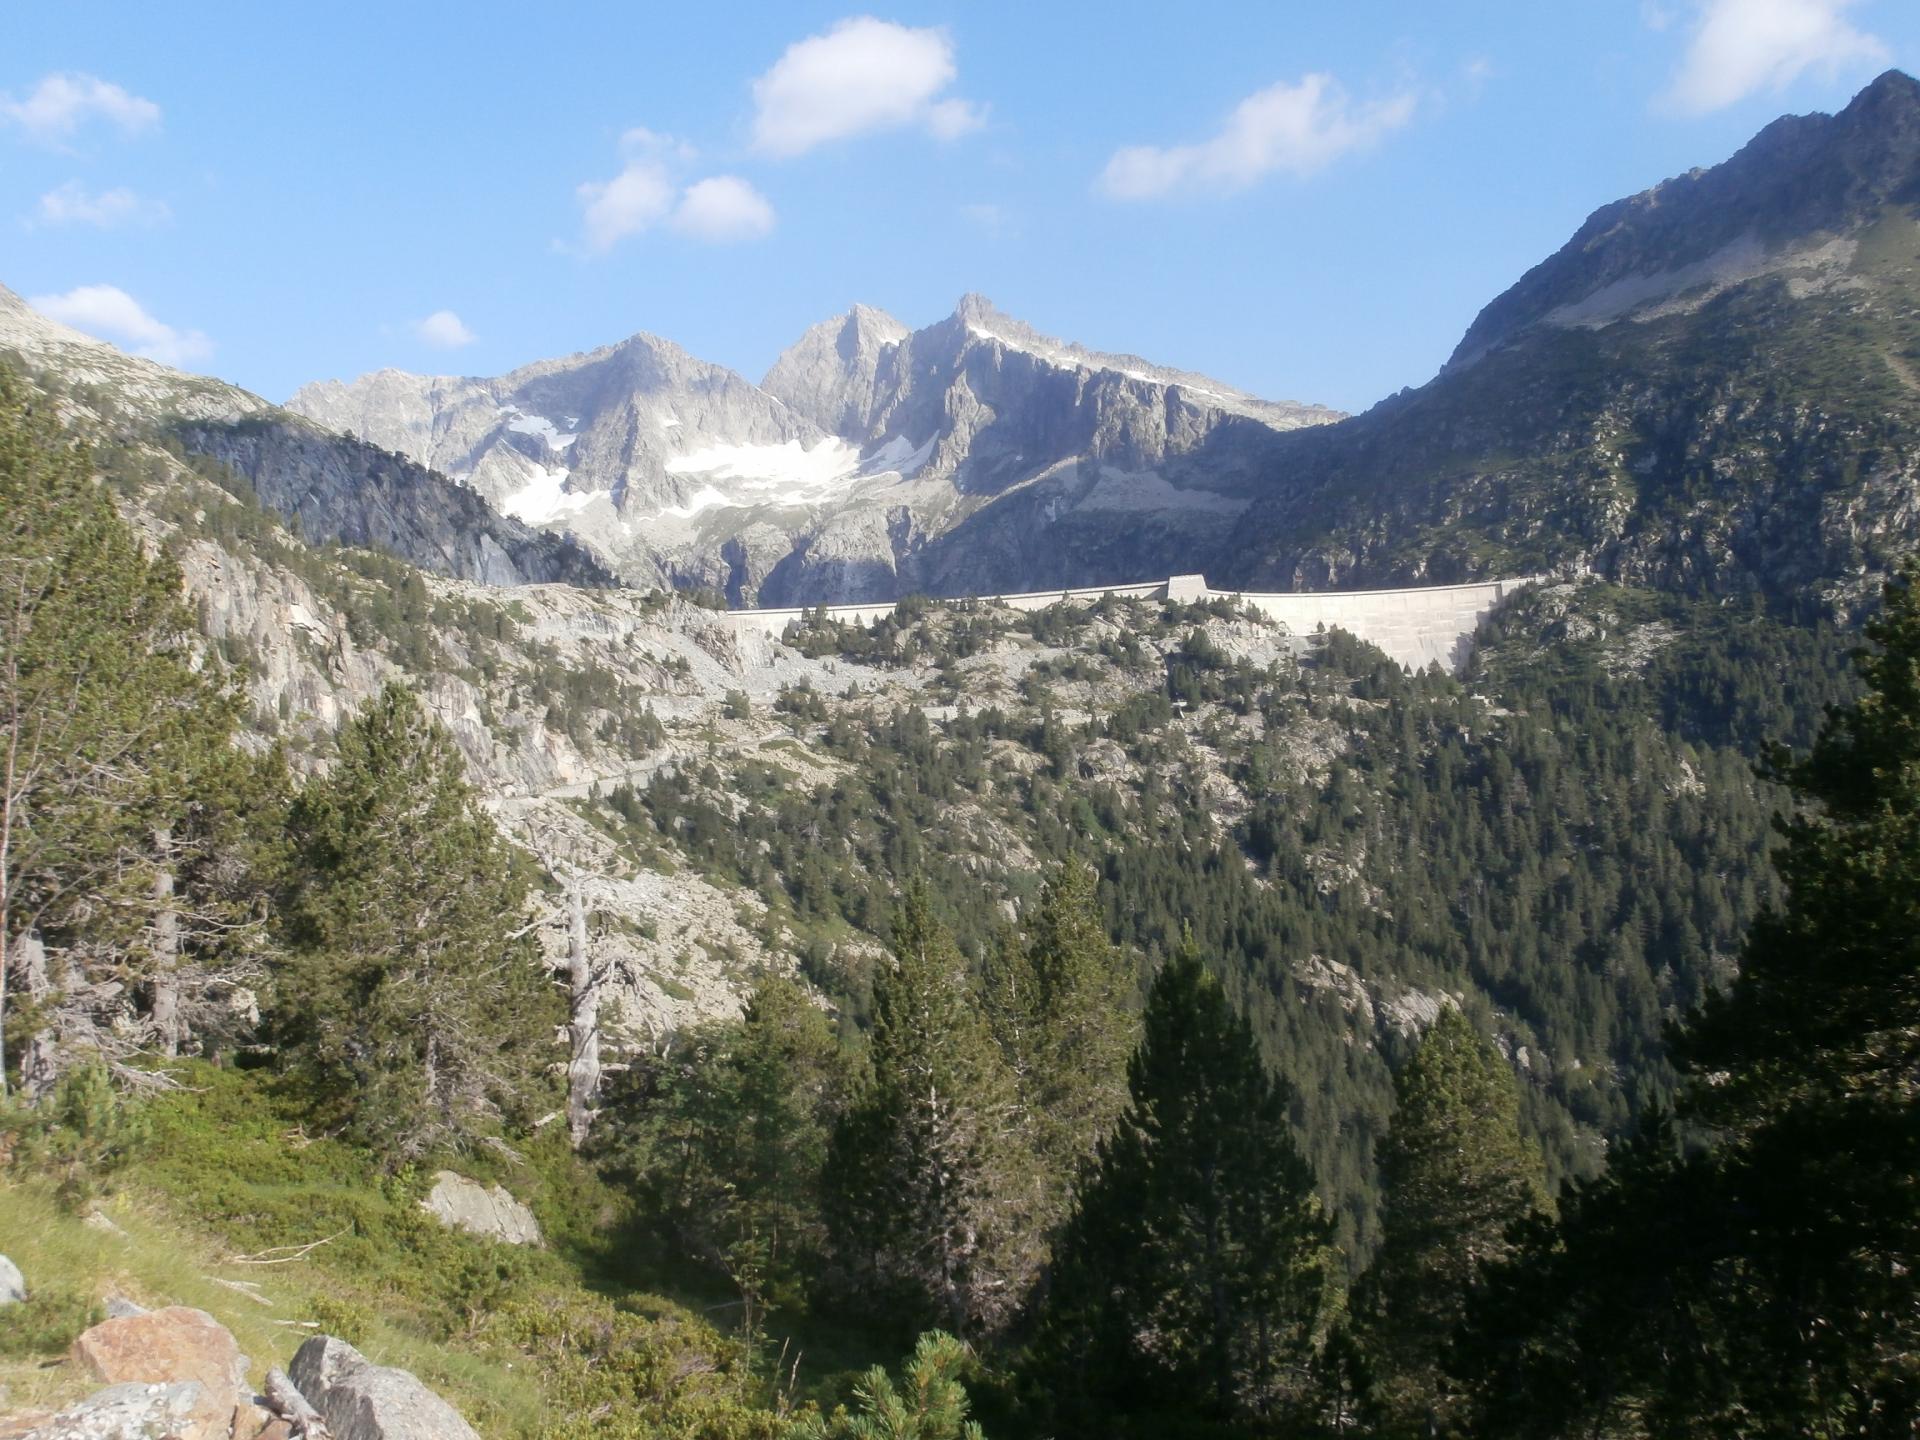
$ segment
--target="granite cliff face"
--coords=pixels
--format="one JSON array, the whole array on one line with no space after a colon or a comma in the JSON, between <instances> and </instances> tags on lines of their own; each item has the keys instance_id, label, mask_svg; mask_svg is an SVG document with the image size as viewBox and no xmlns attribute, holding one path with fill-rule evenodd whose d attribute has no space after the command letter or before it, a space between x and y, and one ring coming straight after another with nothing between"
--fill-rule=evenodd
<instances>
[{"instance_id":1,"label":"granite cliff face","mask_svg":"<svg viewBox=\"0 0 1920 1440\"><path fill-rule=\"evenodd\" d=\"M813 328L775 363L759 387L650 336L491 379L430 378L391 372L304 387L288 403L296 412L441 470L511 516L574 538L631 583L710 583L739 603L783 604L886 598L920 588L949 593L1063 584L1074 577L1118 580L1172 568L1195 543L1215 541L1250 499L1251 458L1271 435L1339 418L1323 408L1262 402L1206 378L1052 341L969 295L950 318L916 332L867 306ZM1032 543L1032 527L1063 518L1048 544Z\"/></svg>"},{"instance_id":2,"label":"granite cliff face","mask_svg":"<svg viewBox=\"0 0 1920 1440\"><path fill-rule=\"evenodd\" d=\"M611 584L610 574L569 541L494 512L479 497L418 464L327 429L222 381L186 374L117 349L40 315L11 291L0 286L0 358L10 358L51 392L67 411L123 443L164 441L184 452L228 467L250 481L263 504L298 523L307 540L378 548L436 573L491 584L561 581L590 586Z\"/></svg>"}]
</instances>

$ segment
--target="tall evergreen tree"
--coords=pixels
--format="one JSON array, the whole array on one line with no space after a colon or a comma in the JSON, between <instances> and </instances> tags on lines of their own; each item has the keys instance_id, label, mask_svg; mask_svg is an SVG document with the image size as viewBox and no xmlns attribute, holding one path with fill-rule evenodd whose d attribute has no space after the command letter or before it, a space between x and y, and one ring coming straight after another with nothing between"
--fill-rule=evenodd
<instances>
[{"instance_id":1,"label":"tall evergreen tree","mask_svg":"<svg viewBox=\"0 0 1920 1440\"><path fill-rule=\"evenodd\" d=\"M1777 765L1804 804L1781 828L1785 901L1754 924L1735 981L1674 1035L1674 1053L1687 1079L1679 1111L1713 1142L1707 1153L1683 1157L1664 1125L1627 1150L1604 1177L1567 1198L1560 1226L1539 1228L1524 1251L1496 1275L1458 1368L1481 1373L1481 1415L1486 1433L1543 1436L1574 1432L1673 1437L1769 1435L1910 1436L1920 1402L1920 1221L1913 1181L1920 1172L1920 593L1920 570L1911 564L1892 582L1859 663L1868 690L1855 706L1833 712L1808 756Z\"/></svg>"},{"instance_id":2,"label":"tall evergreen tree","mask_svg":"<svg viewBox=\"0 0 1920 1440\"><path fill-rule=\"evenodd\" d=\"M1133 972L1124 952L1111 943L1098 908L1094 873L1082 863L1066 862L1054 874L1017 932L996 948L985 977L988 1017L1018 1086L1022 1115L1047 1189L1046 1218L1049 1224L1064 1217L1071 1179L1126 1104L1126 1067L1139 1033Z\"/></svg>"},{"instance_id":3,"label":"tall evergreen tree","mask_svg":"<svg viewBox=\"0 0 1920 1440\"><path fill-rule=\"evenodd\" d=\"M1546 1204L1540 1155L1519 1133L1519 1095L1511 1069L1458 1008L1450 1007L1441 1012L1395 1080L1396 1106L1389 1132L1378 1152L1383 1199L1381 1246L1362 1287L1359 1320L1387 1433L1431 1435L1453 1430L1461 1405L1441 1366L1482 1268L1511 1254L1510 1227Z\"/></svg>"},{"instance_id":4,"label":"tall evergreen tree","mask_svg":"<svg viewBox=\"0 0 1920 1440\"><path fill-rule=\"evenodd\" d=\"M869 1083L836 1135L834 1170L838 1193L832 1216L841 1254L957 1332L991 1331L1005 1324L1022 1302L1039 1260L1035 1225L1035 1165L1013 1121L1014 1085L986 1024L964 958L932 916L924 886L910 887L893 926L893 964L875 980Z\"/></svg>"},{"instance_id":5,"label":"tall evergreen tree","mask_svg":"<svg viewBox=\"0 0 1920 1440\"><path fill-rule=\"evenodd\" d=\"M822 1270L827 1238L823 1189L834 1129L847 1104L852 1068L826 1015L798 982L770 972L759 977L739 1020L698 1027L679 1039L664 1057L637 1060L626 1068L609 1102L603 1152L618 1158L686 1249L735 1278L752 1308L792 1307Z\"/></svg>"},{"instance_id":6,"label":"tall evergreen tree","mask_svg":"<svg viewBox=\"0 0 1920 1440\"><path fill-rule=\"evenodd\" d=\"M116 1068L142 1050L177 1050L193 999L211 982L204 968L224 946L230 959L248 906L215 895L233 880L231 869L215 884L208 816L217 772L229 767L239 703L215 666L198 655L178 569L164 557L151 558L95 480L90 452L63 435L51 408L0 368L0 1039L23 1039L7 1005L24 990L30 1007L18 1069L28 1092L45 1095L62 1069L91 1052ZM155 1014L137 1016L128 999L150 995ZM6 1086L7 1055L0 1051L0 1090Z\"/></svg>"},{"instance_id":7,"label":"tall evergreen tree","mask_svg":"<svg viewBox=\"0 0 1920 1440\"><path fill-rule=\"evenodd\" d=\"M395 683L376 696L340 733L338 760L329 774L305 787L292 807L296 873L287 907L292 950L281 973L276 1024L286 1056L311 1074L357 1136L395 1162L471 1139L521 1107L536 1081L559 1010L540 977L527 930L527 884L492 820L482 811L450 735L426 715L410 692Z\"/></svg>"},{"instance_id":8,"label":"tall evergreen tree","mask_svg":"<svg viewBox=\"0 0 1920 1440\"><path fill-rule=\"evenodd\" d=\"M1313 1174L1289 1134L1287 1087L1265 1070L1250 1029L1189 947L1165 966L1150 988L1140 1045L1128 1065L1130 1102L1086 1171L1075 1209L1056 1252L1054 1277L1034 1354L1034 1376L1051 1401L1060 1433L1074 1435L1153 1434L1175 1417L1231 1424L1284 1413L1300 1390L1326 1295L1330 1227L1314 1194Z\"/></svg>"}]
</instances>

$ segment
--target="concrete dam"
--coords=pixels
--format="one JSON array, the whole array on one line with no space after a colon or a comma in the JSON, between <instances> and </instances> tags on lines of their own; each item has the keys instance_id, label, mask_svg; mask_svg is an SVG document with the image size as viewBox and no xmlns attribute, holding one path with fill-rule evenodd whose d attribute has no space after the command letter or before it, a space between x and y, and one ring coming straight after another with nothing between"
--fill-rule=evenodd
<instances>
[{"instance_id":1,"label":"concrete dam","mask_svg":"<svg viewBox=\"0 0 1920 1440\"><path fill-rule=\"evenodd\" d=\"M1444 586L1381 590L1261 593L1212 589L1202 575L1183 575L1143 583L969 597L1019 610L1037 611L1059 603L1094 602L1108 595L1191 604L1220 598L1243 603L1272 618L1293 634L1308 635L1322 627L1343 629L1373 644L1402 665L1416 670L1435 663L1455 672L1464 661L1476 627L1500 601L1534 580L1530 577ZM736 629L778 637L810 610L803 608L727 611ZM868 625L894 611L895 601L825 606L827 616L844 623Z\"/></svg>"}]
</instances>

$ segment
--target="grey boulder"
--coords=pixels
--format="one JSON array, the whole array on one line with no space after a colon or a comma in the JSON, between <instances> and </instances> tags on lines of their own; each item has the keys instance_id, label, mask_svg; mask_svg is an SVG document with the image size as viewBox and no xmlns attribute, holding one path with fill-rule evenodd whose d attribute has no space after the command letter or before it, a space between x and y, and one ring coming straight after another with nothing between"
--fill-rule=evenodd
<instances>
[{"instance_id":1,"label":"grey boulder","mask_svg":"<svg viewBox=\"0 0 1920 1440\"><path fill-rule=\"evenodd\" d=\"M28 1431L22 1440L161 1440L184 1433L202 1400L202 1385L191 1380L157 1384L127 1383L106 1387Z\"/></svg>"},{"instance_id":2,"label":"grey boulder","mask_svg":"<svg viewBox=\"0 0 1920 1440\"><path fill-rule=\"evenodd\" d=\"M485 1187L476 1181L444 1169L436 1174L434 1187L421 1205L444 1225L516 1245L538 1245L542 1240L539 1224L531 1211L501 1186Z\"/></svg>"},{"instance_id":3,"label":"grey boulder","mask_svg":"<svg viewBox=\"0 0 1920 1440\"><path fill-rule=\"evenodd\" d=\"M313 1336L302 1344L289 1364L289 1377L302 1396L320 1413L333 1440L478 1440L477 1434L453 1408L408 1371L372 1364L352 1346L332 1336Z\"/></svg>"},{"instance_id":4,"label":"grey boulder","mask_svg":"<svg viewBox=\"0 0 1920 1440\"><path fill-rule=\"evenodd\" d=\"M11 1259L4 1255L0 1255L0 1305L19 1303L27 1298L27 1288L21 1272Z\"/></svg>"}]
</instances>

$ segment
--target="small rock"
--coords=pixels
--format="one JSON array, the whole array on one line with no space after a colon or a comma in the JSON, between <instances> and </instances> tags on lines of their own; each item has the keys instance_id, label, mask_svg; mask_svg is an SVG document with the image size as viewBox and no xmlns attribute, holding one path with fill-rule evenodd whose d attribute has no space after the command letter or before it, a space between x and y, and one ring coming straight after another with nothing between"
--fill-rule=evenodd
<instances>
[{"instance_id":1,"label":"small rock","mask_svg":"<svg viewBox=\"0 0 1920 1440\"><path fill-rule=\"evenodd\" d=\"M19 1303L26 1299L28 1293L24 1278L15 1263L5 1255L0 1255L0 1305Z\"/></svg>"},{"instance_id":2,"label":"small rock","mask_svg":"<svg viewBox=\"0 0 1920 1440\"><path fill-rule=\"evenodd\" d=\"M457 1173L443 1170L435 1175L435 1186L421 1205L444 1225L512 1244L539 1244L543 1236L532 1212L499 1184L489 1188Z\"/></svg>"},{"instance_id":3,"label":"small rock","mask_svg":"<svg viewBox=\"0 0 1920 1440\"><path fill-rule=\"evenodd\" d=\"M147 1308L121 1295L116 1294L108 1297L105 1302L106 1315L108 1319L122 1319L149 1313Z\"/></svg>"},{"instance_id":4,"label":"small rock","mask_svg":"<svg viewBox=\"0 0 1920 1440\"><path fill-rule=\"evenodd\" d=\"M254 1419L252 1390L247 1381L247 1361L229 1331L206 1312L184 1307L170 1307L104 1321L81 1334L72 1345L73 1360L108 1383L143 1382L150 1385L178 1381L198 1381L199 1399L188 1422L177 1432L182 1440L228 1440L237 1432L251 1434L264 1421Z\"/></svg>"},{"instance_id":5,"label":"small rock","mask_svg":"<svg viewBox=\"0 0 1920 1440\"><path fill-rule=\"evenodd\" d=\"M165 1383L123 1383L106 1388L27 1431L22 1440L160 1440L193 1434L194 1420L205 1399L203 1386L193 1380Z\"/></svg>"},{"instance_id":6,"label":"small rock","mask_svg":"<svg viewBox=\"0 0 1920 1440\"><path fill-rule=\"evenodd\" d=\"M479 1440L475 1432L453 1408L408 1371L370 1364L355 1348L336 1338L322 1335L305 1340L290 1363L288 1373L295 1387L323 1418L333 1440Z\"/></svg>"}]
</instances>

